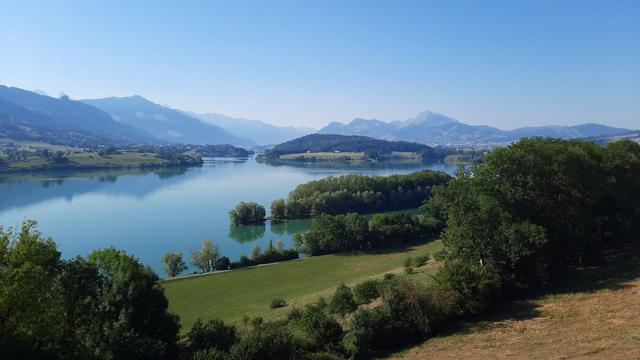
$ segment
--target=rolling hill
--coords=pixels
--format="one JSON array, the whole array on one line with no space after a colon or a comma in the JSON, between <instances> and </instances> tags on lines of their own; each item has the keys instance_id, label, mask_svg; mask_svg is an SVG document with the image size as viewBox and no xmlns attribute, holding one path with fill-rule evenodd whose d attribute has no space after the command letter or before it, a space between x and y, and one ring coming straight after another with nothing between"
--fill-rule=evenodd
<instances>
[{"instance_id":1,"label":"rolling hill","mask_svg":"<svg viewBox=\"0 0 640 360\"><path fill-rule=\"evenodd\" d=\"M491 126L465 124L453 118L426 110L414 118L403 121L386 122L379 120L355 119L347 124L334 122L321 129L318 134L360 135L389 140L399 140L441 145L454 144L477 144L500 143L516 141L520 138L538 136L559 138L564 139L614 135L627 132L631 130L596 124L584 124L573 126L559 126L527 127L510 130L502 130Z\"/></svg>"},{"instance_id":2,"label":"rolling hill","mask_svg":"<svg viewBox=\"0 0 640 360\"><path fill-rule=\"evenodd\" d=\"M85 103L96 107L111 115L117 122L129 125L143 130L166 142L175 143L202 144L227 144L245 146L256 145L253 141L233 135L218 126L205 123L194 117L187 115L182 111L163 106L136 95L128 97L111 97L100 99L91 99L83 100Z\"/></svg>"},{"instance_id":3,"label":"rolling hill","mask_svg":"<svg viewBox=\"0 0 640 360\"><path fill-rule=\"evenodd\" d=\"M305 158L304 154L351 154L348 156L353 156L353 154L363 154L363 160L370 160L376 158L382 158L389 157L395 153L418 154L423 158L428 158L433 159L441 157L434 149L426 145L415 143L400 141L391 141L376 139L364 136L351 136L328 134L310 134L278 145L265 152L262 158L275 159L281 159L285 156L295 154Z\"/></svg>"}]
</instances>

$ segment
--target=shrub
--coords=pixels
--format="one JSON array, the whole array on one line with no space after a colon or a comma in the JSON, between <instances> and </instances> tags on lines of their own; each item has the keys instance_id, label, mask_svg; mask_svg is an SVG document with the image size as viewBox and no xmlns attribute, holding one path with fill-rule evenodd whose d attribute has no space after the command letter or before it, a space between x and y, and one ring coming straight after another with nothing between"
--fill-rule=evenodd
<instances>
[{"instance_id":1,"label":"shrub","mask_svg":"<svg viewBox=\"0 0 640 360\"><path fill-rule=\"evenodd\" d=\"M329 307L333 313L339 314L344 317L347 313L351 313L357 309L357 305L353 297L351 290L348 286L342 284L337 287L334 295L331 300Z\"/></svg>"},{"instance_id":2,"label":"shrub","mask_svg":"<svg viewBox=\"0 0 640 360\"><path fill-rule=\"evenodd\" d=\"M280 298L276 298L271 301L270 308L274 309L277 308L285 307L287 304L287 303L284 299Z\"/></svg>"},{"instance_id":3,"label":"shrub","mask_svg":"<svg viewBox=\"0 0 640 360\"><path fill-rule=\"evenodd\" d=\"M189 350L195 353L199 351L214 348L222 351L226 351L236 342L237 338L236 330L233 326L225 325L222 320L211 320L204 324L200 319L198 319L187 334L187 338Z\"/></svg>"},{"instance_id":4,"label":"shrub","mask_svg":"<svg viewBox=\"0 0 640 360\"><path fill-rule=\"evenodd\" d=\"M374 280L368 280L354 286L352 291L354 296L354 300L355 300L357 304L366 304L379 297L381 293L381 285L380 281Z\"/></svg>"},{"instance_id":5,"label":"shrub","mask_svg":"<svg viewBox=\"0 0 640 360\"><path fill-rule=\"evenodd\" d=\"M224 360L228 359L229 355L227 353L214 348L208 348L210 349L201 350L196 352L191 356L191 360Z\"/></svg>"},{"instance_id":6,"label":"shrub","mask_svg":"<svg viewBox=\"0 0 640 360\"><path fill-rule=\"evenodd\" d=\"M413 274L414 270L411 266L407 266L409 267L405 267L404 270L405 274Z\"/></svg>"},{"instance_id":7,"label":"shrub","mask_svg":"<svg viewBox=\"0 0 640 360\"><path fill-rule=\"evenodd\" d=\"M216 270L226 270L230 269L230 267L231 263L229 258L225 256L222 256L218 261L215 266Z\"/></svg>"},{"instance_id":8,"label":"shrub","mask_svg":"<svg viewBox=\"0 0 640 360\"><path fill-rule=\"evenodd\" d=\"M275 359L292 359L298 352L299 347L295 342L292 336L285 327L272 323L263 326L250 334L232 346L229 352L229 358L233 360L252 360Z\"/></svg>"},{"instance_id":9,"label":"shrub","mask_svg":"<svg viewBox=\"0 0 640 360\"><path fill-rule=\"evenodd\" d=\"M403 264L405 268L411 267L413 264L413 258L411 257L407 257L409 258L406 258Z\"/></svg>"},{"instance_id":10,"label":"shrub","mask_svg":"<svg viewBox=\"0 0 640 360\"><path fill-rule=\"evenodd\" d=\"M457 303L454 307L457 315L475 314L500 300L501 296L501 279L498 272L492 266L482 266L461 261L449 261L436 273L436 285L440 287L447 288L453 291Z\"/></svg>"},{"instance_id":11,"label":"shrub","mask_svg":"<svg viewBox=\"0 0 640 360\"><path fill-rule=\"evenodd\" d=\"M421 267L425 265L428 261L430 257L429 258L429 254L425 254L415 258L414 263L415 266L417 267Z\"/></svg>"},{"instance_id":12,"label":"shrub","mask_svg":"<svg viewBox=\"0 0 640 360\"><path fill-rule=\"evenodd\" d=\"M313 342L317 349L336 349L341 341L343 336L343 331L336 319L331 316L327 315L323 308L313 304L305 307L301 312L297 322L305 333Z\"/></svg>"}]
</instances>

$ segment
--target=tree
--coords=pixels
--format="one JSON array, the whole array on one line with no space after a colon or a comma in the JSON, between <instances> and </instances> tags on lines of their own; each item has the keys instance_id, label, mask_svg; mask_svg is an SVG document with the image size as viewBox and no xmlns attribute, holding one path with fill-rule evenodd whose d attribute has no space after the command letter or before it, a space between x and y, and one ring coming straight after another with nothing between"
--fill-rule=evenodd
<instances>
[{"instance_id":1,"label":"tree","mask_svg":"<svg viewBox=\"0 0 640 360\"><path fill-rule=\"evenodd\" d=\"M182 253L180 252L173 253L169 252L162 257L162 260L166 274L171 277L175 277L188 268L182 257Z\"/></svg>"},{"instance_id":2,"label":"tree","mask_svg":"<svg viewBox=\"0 0 640 360\"><path fill-rule=\"evenodd\" d=\"M357 309L357 305L354 299L350 288L344 284L337 287L335 293L331 299L329 306L332 312L340 315L344 318L345 315L354 311Z\"/></svg>"},{"instance_id":3,"label":"tree","mask_svg":"<svg viewBox=\"0 0 640 360\"><path fill-rule=\"evenodd\" d=\"M283 254L285 250L284 240L277 240L276 243L275 248L275 252L277 252L279 254Z\"/></svg>"},{"instance_id":4,"label":"tree","mask_svg":"<svg viewBox=\"0 0 640 360\"><path fill-rule=\"evenodd\" d=\"M285 200L283 199L277 199L272 202L271 207L271 217L274 219L285 219L286 217L286 207Z\"/></svg>"},{"instance_id":5,"label":"tree","mask_svg":"<svg viewBox=\"0 0 640 360\"><path fill-rule=\"evenodd\" d=\"M242 225L255 224L260 223L265 221L266 212L264 207L254 202L240 202L236 207L229 212L230 219L233 224L238 225Z\"/></svg>"},{"instance_id":6,"label":"tree","mask_svg":"<svg viewBox=\"0 0 640 360\"><path fill-rule=\"evenodd\" d=\"M205 238L202 242L202 246L200 250L191 250L192 258L192 264L197 267L203 272L209 272L214 271L220 256L220 252L217 244L214 244L212 238Z\"/></svg>"},{"instance_id":7,"label":"tree","mask_svg":"<svg viewBox=\"0 0 640 360\"><path fill-rule=\"evenodd\" d=\"M253 247L251 251L251 259L254 260L258 259L259 258L261 254L261 250L260 246L257 245Z\"/></svg>"}]
</instances>

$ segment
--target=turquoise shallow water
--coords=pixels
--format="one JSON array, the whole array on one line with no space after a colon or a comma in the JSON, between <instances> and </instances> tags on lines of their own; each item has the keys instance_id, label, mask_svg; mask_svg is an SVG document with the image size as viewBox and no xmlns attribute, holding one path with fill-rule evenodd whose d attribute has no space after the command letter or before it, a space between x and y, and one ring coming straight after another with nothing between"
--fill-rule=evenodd
<instances>
[{"instance_id":1,"label":"turquoise shallow water","mask_svg":"<svg viewBox=\"0 0 640 360\"><path fill-rule=\"evenodd\" d=\"M126 250L162 274L160 259L166 251L182 251L188 259L189 250L198 248L203 238L210 235L219 246L222 254L234 260L250 252L255 245L266 246L270 240L283 240L289 248L293 234L305 230L310 225L310 220L299 220L261 226L235 227L229 224L228 211L240 201L256 201L268 208L273 199L284 197L298 184L331 175L350 173L385 175L396 173L406 173L426 168L453 173L455 166L443 164L389 163L371 165L315 164L284 165L274 166L256 162L253 158L245 159L214 158L206 160L202 167L148 171L128 170L56 172L29 174L0 175L0 225L15 226L25 219L36 219L43 235L54 237L64 257L85 255L94 249L112 246Z\"/></svg>"}]
</instances>

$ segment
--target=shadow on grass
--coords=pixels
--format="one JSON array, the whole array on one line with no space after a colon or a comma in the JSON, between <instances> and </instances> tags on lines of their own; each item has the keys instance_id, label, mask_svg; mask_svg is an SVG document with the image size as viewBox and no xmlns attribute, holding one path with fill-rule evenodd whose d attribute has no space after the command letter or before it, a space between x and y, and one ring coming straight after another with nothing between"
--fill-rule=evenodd
<instances>
[{"instance_id":1,"label":"shadow on grass","mask_svg":"<svg viewBox=\"0 0 640 360\"><path fill-rule=\"evenodd\" d=\"M399 253L408 253L412 251L416 246L425 245L433 242L437 240L437 238L433 238L426 241L419 241L391 247L385 247L379 248L363 251L355 251L336 253L330 255L343 256L369 255L379 255Z\"/></svg>"},{"instance_id":2,"label":"shadow on grass","mask_svg":"<svg viewBox=\"0 0 640 360\"><path fill-rule=\"evenodd\" d=\"M630 287L629 282L640 277L640 250L632 247L606 250L600 265L585 267L575 267L568 269L565 275L551 286L549 290L539 297L513 301L500 304L493 309L483 314L464 320L452 325L447 331L439 333L436 337L440 337L457 334L466 334L491 328L500 327L502 322L532 319L541 315L540 304L536 301L546 296L559 295L575 293L589 293L601 290L618 290Z\"/></svg>"}]
</instances>

